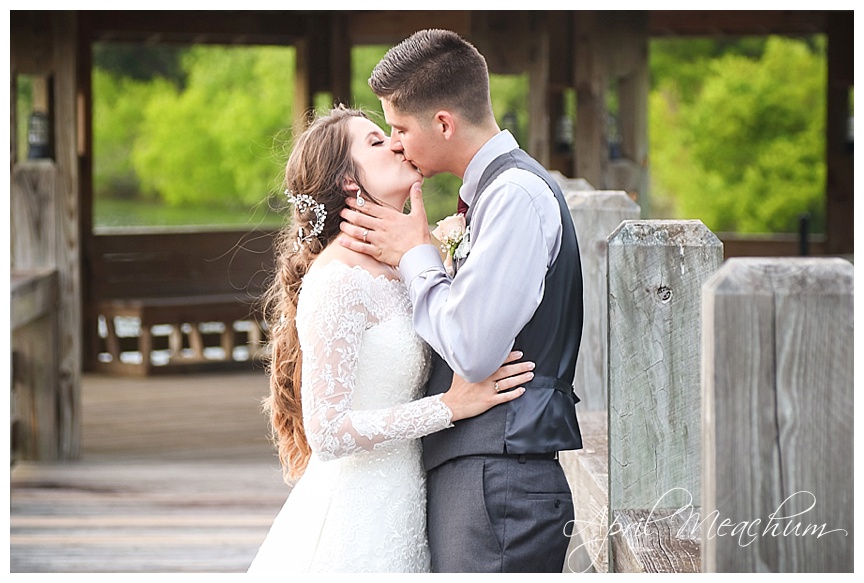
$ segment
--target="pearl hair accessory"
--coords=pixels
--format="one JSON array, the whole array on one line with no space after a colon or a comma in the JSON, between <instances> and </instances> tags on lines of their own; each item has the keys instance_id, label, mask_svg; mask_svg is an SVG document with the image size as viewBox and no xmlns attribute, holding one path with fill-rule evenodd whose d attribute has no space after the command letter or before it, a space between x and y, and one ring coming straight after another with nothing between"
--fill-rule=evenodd
<instances>
[{"instance_id":1,"label":"pearl hair accessory","mask_svg":"<svg viewBox=\"0 0 864 583\"><path fill-rule=\"evenodd\" d=\"M289 189L285 189L285 194L289 203L293 204L299 213L304 213L312 210L315 215L315 222L311 226L311 230L307 233L303 227L298 228L298 242L295 243L295 251L299 250L299 246L317 237L323 232L324 224L327 214L327 212L323 204L319 203L308 194L293 194Z\"/></svg>"}]
</instances>

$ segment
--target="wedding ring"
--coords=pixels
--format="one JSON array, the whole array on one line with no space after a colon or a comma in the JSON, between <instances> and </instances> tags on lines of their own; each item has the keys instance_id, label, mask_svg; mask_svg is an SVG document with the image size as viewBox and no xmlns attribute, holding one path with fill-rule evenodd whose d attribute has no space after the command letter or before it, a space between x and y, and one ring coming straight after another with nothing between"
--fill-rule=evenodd
<instances>
[{"instance_id":1,"label":"wedding ring","mask_svg":"<svg viewBox=\"0 0 864 583\"><path fill-rule=\"evenodd\" d=\"M363 241L366 242L367 242L368 229L364 229L363 234Z\"/></svg>"},{"instance_id":2,"label":"wedding ring","mask_svg":"<svg viewBox=\"0 0 864 583\"><path fill-rule=\"evenodd\" d=\"M495 389L496 393L500 391L499 387L499 383L497 382L495 382L494 387L494 391Z\"/></svg>"}]
</instances>

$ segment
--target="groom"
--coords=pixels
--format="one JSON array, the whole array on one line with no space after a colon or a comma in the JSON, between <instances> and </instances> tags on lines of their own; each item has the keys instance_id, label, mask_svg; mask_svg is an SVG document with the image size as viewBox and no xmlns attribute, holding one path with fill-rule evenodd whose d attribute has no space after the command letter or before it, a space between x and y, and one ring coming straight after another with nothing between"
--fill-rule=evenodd
<instances>
[{"instance_id":1,"label":"groom","mask_svg":"<svg viewBox=\"0 0 864 583\"><path fill-rule=\"evenodd\" d=\"M392 127L391 149L400 153L426 177L447 171L464 179L459 198L467 204L468 255L457 261L455 277L448 276L430 236L419 184L412 187L412 212L407 215L369 204L360 213L353 198L344 212L343 231L352 237L344 245L399 267L413 303L415 329L437 352L427 394L445 392L455 371L470 382L490 377L512 350L522 350L525 359L536 363L535 374L522 397L424 438L424 464L427 470L428 528L433 572L562 572L568 541L566 526L573 517L572 496L556 452L582 448L572 385L582 329L582 275L575 231L561 190L547 172L521 149L508 131L500 131L492 113L486 59L470 44L451 31L427 30L416 33L390 50L372 72L369 85L381 100L387 123Z\"/></svg>"}]
</instances>

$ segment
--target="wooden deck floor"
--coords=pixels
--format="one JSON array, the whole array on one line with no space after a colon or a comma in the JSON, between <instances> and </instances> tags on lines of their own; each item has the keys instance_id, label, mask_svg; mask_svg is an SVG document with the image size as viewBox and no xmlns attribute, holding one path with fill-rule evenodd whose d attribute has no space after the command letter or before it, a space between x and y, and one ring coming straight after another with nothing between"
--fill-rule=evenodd
<instances>
[{"instance_id":1,"label":"wooden deck floor","mask_svg":"<svg viewBox=\"0 0 864 583\"><path fill-rule=\"evenodd\" d=\"M266 436L266 420L258 407L268 382L263 372L138 379L85 375L82 389L83 441L81 461L62 464L17 463L10 469L10 573L113 572L117 573L244 572L290 490L282 481L275 456Z\"/></svg>"}]
</instances>

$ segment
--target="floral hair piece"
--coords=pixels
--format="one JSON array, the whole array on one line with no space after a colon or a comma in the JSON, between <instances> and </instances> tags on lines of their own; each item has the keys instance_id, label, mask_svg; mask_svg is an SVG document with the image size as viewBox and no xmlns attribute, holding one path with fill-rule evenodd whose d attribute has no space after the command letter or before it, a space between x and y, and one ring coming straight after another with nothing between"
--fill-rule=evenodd
<instances>
[{"instance_id":1,"label":"floral hair piece","mask_svg":"<svg viewBox=\"0 0 864 583\"><path fill-rule=\"evenodd\" d=\"M299 246L317 237L323 232L324 224L327 214L327 212L324 205L318 202L308 194L300 194L294 195L290 190L286 189L285 194L289 203L293 204L299 213L304 213L312 210L315 215L315 222L311 226L311 230L307 233L303 227L298 227L298 241L295 245L295 251L299 249Z\"/></svg>"}]
</instances>

